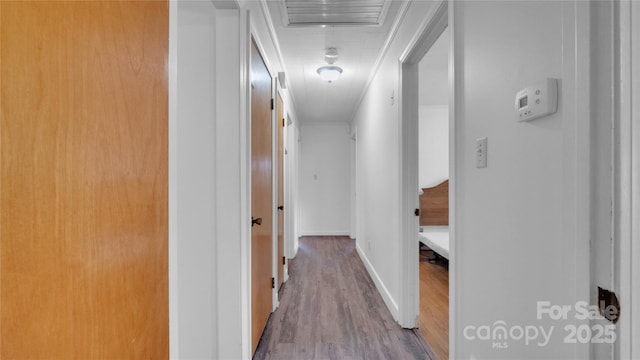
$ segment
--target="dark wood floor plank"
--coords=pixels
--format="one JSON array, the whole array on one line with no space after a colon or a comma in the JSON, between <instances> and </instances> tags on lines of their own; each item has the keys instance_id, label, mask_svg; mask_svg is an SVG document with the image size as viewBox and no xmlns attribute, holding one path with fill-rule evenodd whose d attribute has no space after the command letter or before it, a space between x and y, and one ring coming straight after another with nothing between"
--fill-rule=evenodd
<instances>
[{"instance_id":1,"label":"dark wood floor plank","mask_svg":"<svg viewBox=\"0 0 640 360\"><path fill-rule=\"evenodd\" d=\"M289 264L290 277L281 290L280 307L271 315L253 359L267 359L271 360L298 359L431 359L420 337L410 330L402 329L394 320L384 303L355 249L355 241L345 237L302 237L300 243L298 255Z\"/></svg>"}]
</instances>

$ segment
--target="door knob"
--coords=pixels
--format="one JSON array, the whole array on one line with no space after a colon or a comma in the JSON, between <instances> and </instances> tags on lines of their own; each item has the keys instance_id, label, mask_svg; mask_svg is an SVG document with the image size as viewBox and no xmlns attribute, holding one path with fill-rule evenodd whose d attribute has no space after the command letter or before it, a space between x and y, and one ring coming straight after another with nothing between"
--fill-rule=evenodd
<instances>
[{"instance_id":1,"label":"door knob","mask_svg":"<svg viewBox=\"0 0 640 360\"><path fill-rule=\"evenodd\" d=\"M252 222L251 226L253 227L254 225L258 225L259 227L262 223L262 218L253 218L252 216Z\"/></svg>"},{"instance_id":2,"label":"door knob","mask_svg":"<svg viewBox=\"0 0 640 360\"><path fill-rule=\"evenodd\" d=\"M279 205L277 208L278 210L283 211L284 210L284 206L283 205Z\"/></svg>"}]
</instances>

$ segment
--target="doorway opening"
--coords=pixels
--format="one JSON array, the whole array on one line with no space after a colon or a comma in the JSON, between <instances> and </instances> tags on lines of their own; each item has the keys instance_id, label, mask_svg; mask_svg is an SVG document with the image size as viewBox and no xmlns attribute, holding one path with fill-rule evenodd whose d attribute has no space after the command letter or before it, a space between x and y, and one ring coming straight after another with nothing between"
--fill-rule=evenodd
<instances>
[{"instance_id":1,"label":"doorway opening","mask_svg":"<svg viewBox=\"0 0 640 360\"><path fill-rule=\"evenodd\" d=\"M449 176L449 82L448 78L449 48L449 32L446 28L420 61L419 66L418 153L419 215L419 305L418 329L420 334L440 359L447 359L449 350L448 338L449 322L449 188L448 184Z\"/></svg>"},{"instance_id":2,"label":"doorway opening","mask_svg":"<svg viewBox=\"0 0 640 360\"><path fill-rule=\"evenodd\" d=\"M455 146L454 81L454 31L450 19L449 0L440 2L424 20L400 59L401 67L400 83L401 106L401 226L403 266L403 307L401 318L404 327L415 327L439 359L455 358L455 345L451 334L455 334L455 290L455 248L453 239L455 231L455 180L454 153Z\"/></svg>"}]
</instances>

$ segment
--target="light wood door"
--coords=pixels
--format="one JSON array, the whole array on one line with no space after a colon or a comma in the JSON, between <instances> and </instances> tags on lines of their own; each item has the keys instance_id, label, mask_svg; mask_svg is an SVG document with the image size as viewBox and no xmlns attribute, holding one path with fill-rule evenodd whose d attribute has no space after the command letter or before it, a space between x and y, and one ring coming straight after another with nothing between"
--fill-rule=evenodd
<instances>
[{"instance_id":1,"label":"light wood door","mask_svg":"<svg viewBox=\"0 0 640 360\"><path fill-rule=\"evenodd\" d=\"M271 113L272 79L254 41L252 41L251 54L251 196L251 211L253 222L251 230L252 286L252 347L254 352L272 309L272 264L273 259L272 242L273 217L272 160L272 122Z\"/></svg>"},{"instance_id":2,"label":"light wood door","mask_svg":"<svg viewBox=\"0 0 640 360\"><path fill-rule=\"evenodd\" d=\"M157 359L168 358L167 141L168 121L167 106L168 5L166 1L116 2L0 1L0 94L1 217L0 244L0 359Z\"/></svg>"},{"instance_id":3,"label":"light wood door","mask_svg":"<svg viewBox=\"0 0 640 360\"><path fill-rule=\"evenodd\" d=\"M277 124L278 128L277 135L278 159L278 182L277 186L278 196L277 240L278 258L277 256L278 266L278 290L283 283L284 279L285 256L284 255L284 201L284 130L285 124L283 102L279 94L277 97Z\"/></svg>"}]
</instances>

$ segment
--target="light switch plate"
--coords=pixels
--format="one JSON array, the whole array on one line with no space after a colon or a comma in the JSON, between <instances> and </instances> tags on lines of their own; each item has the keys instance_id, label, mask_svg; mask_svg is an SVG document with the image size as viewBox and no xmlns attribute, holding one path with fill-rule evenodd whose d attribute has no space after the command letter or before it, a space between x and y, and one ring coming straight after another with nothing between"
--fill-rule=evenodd
<instances>
[{"instance_id":1,"label":"light switch plate","mask_svg":"<svg viewBox=\"0 0 640 360\"><path fill-rule=\"evenodd\" d=\"M486 168L487 166L487 137L484 137L476 139L476 167L479 168Z\"/></svg>"}]
</instances>

